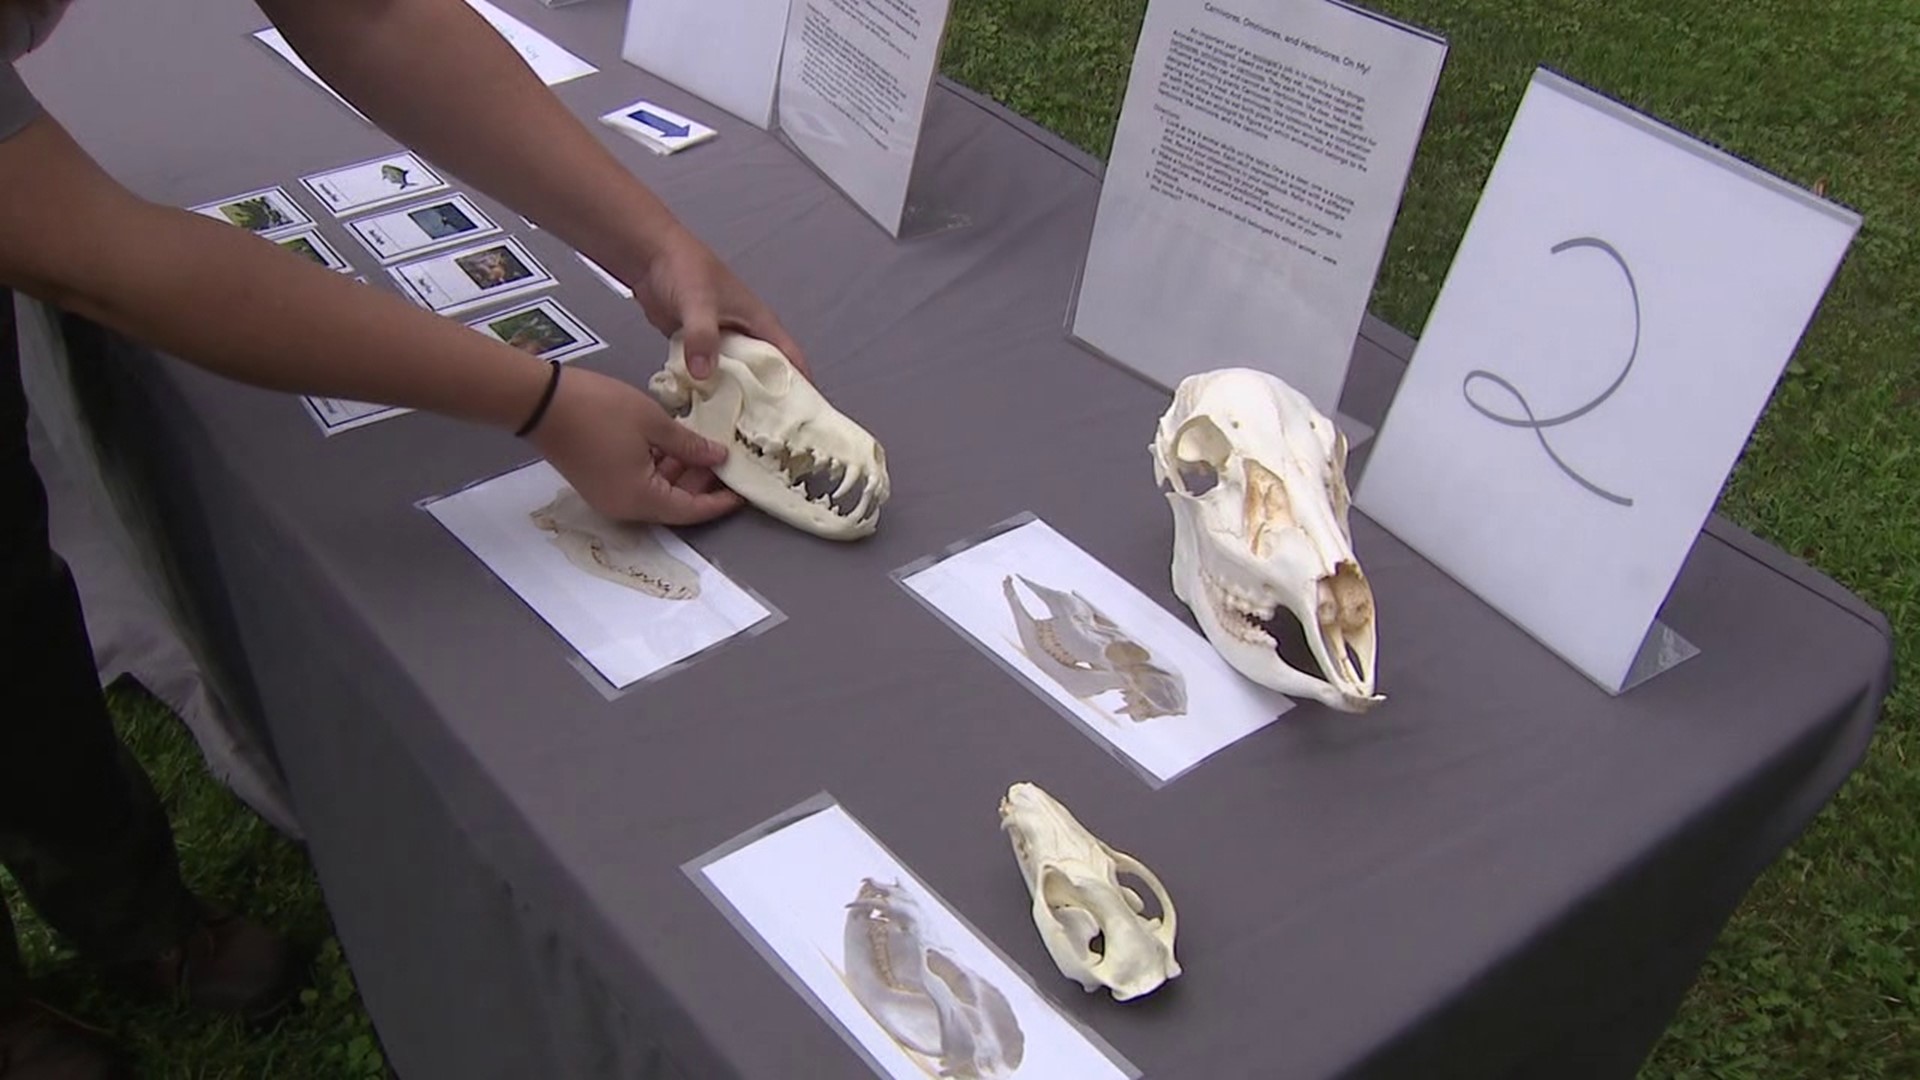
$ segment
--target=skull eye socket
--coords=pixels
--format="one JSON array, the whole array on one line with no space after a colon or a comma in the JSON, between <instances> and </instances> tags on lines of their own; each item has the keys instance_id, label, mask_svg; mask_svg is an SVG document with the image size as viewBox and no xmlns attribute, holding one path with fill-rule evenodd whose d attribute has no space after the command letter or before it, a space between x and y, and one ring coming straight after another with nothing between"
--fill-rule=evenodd
<instances>
[{"instance_id":1,"label":"skull eye socket","mask_svg":"<svg viewBox=\"0 0 1920 1080\"><path fill-rule=\"evenodd\" d=\"M1211 419L1204 415L1197 415L1186 422L1174 437L1173 448L1176 461L1175 480L1182 494L1195 497L1205 494L1219 484L1220 476L1232 454L1232 443Z\"/></svg>"}]
</instances>

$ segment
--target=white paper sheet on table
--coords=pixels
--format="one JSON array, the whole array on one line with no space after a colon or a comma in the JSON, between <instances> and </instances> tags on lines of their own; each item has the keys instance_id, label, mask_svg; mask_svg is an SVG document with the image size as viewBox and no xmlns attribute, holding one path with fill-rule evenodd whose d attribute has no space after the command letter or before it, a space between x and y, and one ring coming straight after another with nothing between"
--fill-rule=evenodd
<instances>
[{"instance_id":1,"label":"white paper sheet on table","mask_svg":"<svg viewBox=\"0 0 1920 1080\"><path fill-rule=\"evenodd\" d=\"M1015 1022L976 1032L971 1044L979 1053L998 1048L1004 1071L957 1070L940 1075L1131 1080L1139 1071L1103 1050L1029 983L1028 978L971 928L843 808L834 804L708 863L699 873L840 1027L873 1066L889 1077L914 1080L971 1062L963 1052L943 1063L939 1055L917 1054L895 1039L851 990L847 949L848 907L867 880L898 890L918 909L923 945L934 947L1004 997ZM1007 871L1016 883L1019 877L1009 852ZM1065 984L1074 995L1083 993L1077 985ZM954 1053L967 1043L957 1038Z\"/></svg>"},{"instance_id":2,"label":"white paper sheet on table","mask_svg":"<svg viewBox=\"0 0 1920 1080\"><path fill-rule=\"evenodd\" d=\"M620 690L760 624L773 613L669 530L654 525L645 528L667 553L697 573L700 593L688 600L662 599L590 574L573 565L530 516L570 486L548 462L539 461L428 503L426 509L583 658L610 685Z\"/></svg>"},{"instance_id":3,"label":"white paper sheet on table","mask_svg":"<svg viewBox=\"0 0 1920 1080\"><path fill-rule=\"evenodd\" d=\"M1131 763L1152 782L1168 783L1220 750L1274 722L1295 704L1288 698L1251 682L1224 661L1208 640L1042 521L1035 519L902 578L902 585L1075 720L1083 731ZM1148 652L1150 663L1179 677L1185 696L1181 712L1138 720L1121 712L1119 690L1079 699L1039 667L1024 651L1005 588L1011 579L1015 596L1036 621L1052 615L1029 585L1078 594Z\"/></svg>"}]
</instances>

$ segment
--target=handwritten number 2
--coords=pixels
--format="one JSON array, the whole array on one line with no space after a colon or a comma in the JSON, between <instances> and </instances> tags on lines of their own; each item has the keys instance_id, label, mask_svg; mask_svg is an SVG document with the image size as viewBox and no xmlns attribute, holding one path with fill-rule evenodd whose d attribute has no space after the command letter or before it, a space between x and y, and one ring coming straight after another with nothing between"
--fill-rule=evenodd
<instances>
[{"instance_id":1,"label":"handwritten number 2","mask_svg":"<svg viewBox=\"0 0 1920 1080\"><path fill-rule=\"evenodd\" d=\"M1549 250L1552 255L1583 246L1596 249L1611 257L1624 275L1633 304L1634 322L1633 343L1626 363L1614 381L1598 397L1578 408L1559 416L1545 419L1537 418L1522 392L1506 379L1490 371L1475 369L1462 382L1463 397L1475 411L1499 424L1533 431L1547 455L1561 471L1594 495L1621 506L1633 506L1633 499L1604 490L1579 474L1557 454L1546 438L1546 429L1562 425L1586 415L1610 398L1625 381L1637 357L1641 327L1640 305L1633 276L1625 261L1612 246L1597 238L1581 237L1561 242ZM1523 416L1501 415L1474 399L1472 387L1477 382L1489 382L1510 394Z\"/></svg>"}]
</instances>

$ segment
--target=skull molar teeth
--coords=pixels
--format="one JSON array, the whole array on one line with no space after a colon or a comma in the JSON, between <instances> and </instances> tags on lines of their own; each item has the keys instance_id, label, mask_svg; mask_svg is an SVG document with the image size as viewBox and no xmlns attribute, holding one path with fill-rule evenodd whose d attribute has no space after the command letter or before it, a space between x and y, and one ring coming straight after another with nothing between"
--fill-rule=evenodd
<instances>
[{"instance_id":1,"label":"skull molar teeth","mask_svg":"<svg viewBox=\"0 0 1920 1080\"><path fill-rule=\"evenodd\" d=\"M1228 663L1257 683L1287 695L1312 699L1347 712L1362 712L1385 699L1374 691L1377 630L1372 594L1353 550L1348 523L1349 498L1345 480L1346 441L1305 396L1267 372L1227 367L1183 379L1150 445L1156 482L1174 514L1175 544L1171 570L1175 594L1189 606L1210 642ZM1283 609L1298 622L1320 674L1288 665L1270 627Z\"/></svg>"},{"instance_id":2,"label":"skull molar teeth","mask_svg":"<svg viewBox=\"0 0 1920 1080\"><path fill-rule=\"evenodd\" d=\"M650 380L649 389L667 408L685 402L682 422L708 439L730 443L734 451L714 472L721 481L759 509L795 527L829 539L850 540L870 535L877 529L879 513L891 490L883 450L873 436L830 405L774 345L741 334L722 334L715 372L708 380L695 381L685 367L683 336L672 337L667 365Z\"/></svg>"}]
</instances>

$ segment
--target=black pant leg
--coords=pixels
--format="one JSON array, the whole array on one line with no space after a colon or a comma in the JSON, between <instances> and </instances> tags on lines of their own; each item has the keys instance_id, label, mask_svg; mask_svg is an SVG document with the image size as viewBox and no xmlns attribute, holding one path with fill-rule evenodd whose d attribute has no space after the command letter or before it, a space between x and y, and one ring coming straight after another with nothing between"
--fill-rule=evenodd
<instances>
[{"instance_id":1,"label":"black pant leg","mask_svg":"<svg viewBox=\"0 0 1920 1080\"><path fill-rule=\"evenodd\" d=\"M12 293L0 288L0 620L0 782L0 857L36 911L86 957L105 963L149 958L186 935L195 917L192 901L180 878L170 824L147 776L116 735L102 695L78 594L69 570L49 544L46 492L30 458Z\"/></svg>"}]
</instances>

